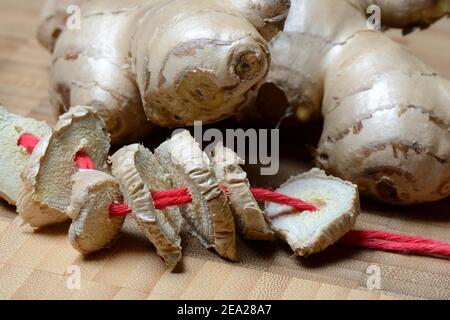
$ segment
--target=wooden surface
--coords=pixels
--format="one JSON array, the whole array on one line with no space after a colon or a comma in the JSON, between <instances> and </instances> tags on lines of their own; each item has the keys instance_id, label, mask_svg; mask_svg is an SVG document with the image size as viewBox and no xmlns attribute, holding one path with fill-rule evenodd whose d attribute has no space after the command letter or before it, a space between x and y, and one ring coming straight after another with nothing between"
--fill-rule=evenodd
<instances>
[{"instance_id":1,"label":"wooden surface","mask_svg":"<svg viewBox=\"0 0 450 320\"><path fill-rule=\"evenodd\" d=\"M128 221L123 234L112 249L104 251L89 258L84 258L71 247L66 237L68 225L62 225L32 233L18 229L14 208L0 201L0 298L27 299L55 298L120 299L130 298L141 299L207 299L211 298L236 299L254 298L289 299L320 299L337 298L341 299L450 298L450 262L435 258L403 256L389 253L334 247L323 253L307 259L293 258L287 246L277 241L273 243L238 243L242 262L232 263L224 261L211 252L202 249L195 240L187 240L183 243L185 255L180 273L168 273L151 246L143 237L132 221ZM42 1L32 0L0 0L0 103L14 112L54 123L55 119L47 101L47 74L50 57L34 40L37 15ZM443 202L411 208L397 208L363 200L363 213L357 224L357 228L370 228L423 236L450 242L450 198ZM400 38L397 32L390 33L443 74L450 76L450 20L441 22L426 32L419 32L406 38ZM280 174L269 182L274 186L303 168L296 156L284 157ZM381 273L381 290L367 290L368 266L379 266ZM75 265L81 269L81 290L67 289L68 268Z\"/></svg>"}]
</instances>

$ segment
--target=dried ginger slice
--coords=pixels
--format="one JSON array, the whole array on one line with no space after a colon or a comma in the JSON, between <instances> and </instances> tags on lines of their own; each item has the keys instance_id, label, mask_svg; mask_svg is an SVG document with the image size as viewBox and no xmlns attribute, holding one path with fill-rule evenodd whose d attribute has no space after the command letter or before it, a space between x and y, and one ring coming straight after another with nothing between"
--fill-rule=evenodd
<instances>
[{"instance_id":1,"label":"dried ginger slice","mask_svg":"<svg viewBox=\"0 0 450 320\"><path fill-rule=\"evenodd\" d=\"M30 134L41 139L45 136L50 136L52 132L51 128L44 122L20 116L9 112L0 105L0 135L2 138L2 142L0 145L0 196L11 204L15 206L18 196L20 187L22 183L21 178L21 174L27 162L31 155L24 147L18 145L19 138L23 134Z\"/></svg>"},{"instance_id":2,"label":"dried ginger slice","mask_svg":"<svg viewBox=\"0 0 450 320\"><path fill-rule=\"evenodd\" d=\"M168 267L172 270L176 267L182 256L181 239L179 235L182 223L182 218L178 208L174 206L166 208L162 210L156 209L150 193L171 189L172 187L168 176L163 167L152 153L144 147L138 144L134 144L122 148L111 157L113 174L119 181L120 186L126 201L132 210L132 213L137 222L148 238L156 248L159 256L162 257Z\"/></svg>"},{"instance_id":3,"label":"dried ginger slice","mask_svg":"<svg viewBox=\"0 0 450 320\"><path fill-rule=\"evenodd\" d=\"M238 232L243 238L251 240L271 240L273 237L273 232L268 225L264 217L264 213L260 208L251 191L246 172L239 166L245 162L231 149L224 147L222 143L218 143L213 150L212 157L212 167L217 178L223 186L227 188L227 191L236 222Z\"/></svg>"},{"instance_id":4,"label":"dried ginger slice","mask_svg":"<svg viewBox=\"0 0 450 320\"><path fill-rule=\"evenodd\" d=\"M52 135L44 137L34 150L24 169L22 176L23 184L20 189L17 210L24 223L36 228L65 221L69 218L67 214L67 209L70 204L72 189L71 176L78 170L74 160L77 153L81 151L89 155L98 170L107 170L106 161L110 146L110 138L106 132L104 122L94 111L91 107L76 106L60 117Z\"/></svg>"},{"instance_id":5,"label":"dried ginger slice","mask_svg":"<svg viewBox=\"0 0 450 320\"><path fill-rule=\"evenodd\" d=\"M155 153L161 163L170 169L173 185L177 188L183 188L187 186L193 199L192 203L184 206L181 211L190 232L207 248L214 248L219 255L234 261L238 260L236 245L236 238L234 221L227 197L221 189L217 180L212 172L209 159L188 131L184 130L173 136L156 149Z\"/></svg>"},{"instance_id":6,"label":"dried ginger slice","mask_svg":"<svg viewBox=\"0 0 450 320\"><path fill-rule=\"evenodd\" d=\"M323 170L313 169L308 172L291 178L277 190L277 192L296 197L313 204L319 209L315 212L306 211L302 212L293 211L290 207L273 203L266 204L266 215L271 221L272 227L279 236L286 241L297 255L305 256L322 251L334 243L353 227L360 212L359 196L357 186L353 184L334 177L327 176Z\"/></svg>"},{"instance_id":7,"label":"dried ginger slice","mask_svg":"<svg viewBox=\"0 0 450 320\"><path fill-rule=\"evenodd\" d=\"M109 246L117 237L125 220L125 216L117 217L111 217L109 209L112 203L123 203L123 198L117 180L109 174L95 170L83 170L76 173L71 177L73 182L71 202L67 212L71 219L73 220L69 230L69 238L72 245L75 249L84 254L88 254L102 249Z\"/></svg>"}]
</instances>

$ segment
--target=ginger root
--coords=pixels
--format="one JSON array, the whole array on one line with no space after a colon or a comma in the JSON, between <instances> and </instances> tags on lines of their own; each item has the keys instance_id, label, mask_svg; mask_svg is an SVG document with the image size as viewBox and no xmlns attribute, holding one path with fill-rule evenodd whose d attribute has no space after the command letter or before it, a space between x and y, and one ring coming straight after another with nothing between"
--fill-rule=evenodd
<instances>
[{"instance_id":1,"label":"ginger root","mask_svg":"<svg viewBox=\"0 0 450 320\"><path fill-rule=\"evenodd\" d=\"M254 95L267 74L270 60L266 39L270 39L281 27L289 7L289 0L122 0L64 1L81 5L81 28L70 30L65 25L65 14L57 0L48 0L46 13L40 28L40 41L53 52L50 80L52 105L62 113L74 105L92 105L103 116L114 143L137 139L153 129L154 125L168 127L192 125L195 121L214 122L233 115Z\"/></svg>"},{"instance_id":2,"label":"ginger root","mask_svg":"<svg viewBox=\"0 0 450 320\"><path fill-rule=\"evenodd\" d=\"M397 204L412 204L438 200L450 196L450 81L441 76L381 32L368 29L366 13L367 5L380 4L382 21L386 26L409 28L416 26L424 27L450 12L450 0L425 1L303 0L293 0L284 30L273 39L270 45L273 60L265 88L278 88L301 121L308 121L322 115L324 119L324 128L317 152L317 164L329 173L358 184L360 192L382 201Z\"/></svg>"}]
</instances>

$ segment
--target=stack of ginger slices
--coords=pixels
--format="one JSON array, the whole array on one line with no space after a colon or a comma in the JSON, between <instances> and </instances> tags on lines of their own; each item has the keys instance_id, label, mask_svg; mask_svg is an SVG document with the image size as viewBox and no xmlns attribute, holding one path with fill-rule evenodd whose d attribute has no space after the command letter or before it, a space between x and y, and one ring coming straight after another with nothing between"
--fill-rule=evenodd
<instances>
[{"instance_id":1,"label":"stack of ginger slices","mask_svg":"<svg viewBox=\"0 0 450 320\"><path fill-rule=\"evenodd\" d=\"M266 202L264 211L252 194L246 173L241 167L242 161L234 152L218 143L209 158L188 131L179 131L152 152L140 144L126 145L109 158L110 139L102 120L91 107L77 106L61 116L55 128L51 129L44 123L12 114L0 107L0 129L3 139L0 149L0 196L16 206L23 224L38 228L72 219L68 235L73 247L83 254L88 254L110 246L119 235L126 215L111 215L111 204L127 203L132 216L153 245L169 269L173 270L181 259L182 251L180 234L186 232L198 239L205 248L212 248L220 255L232 261L239 260L236 245L237 232L243 239L271 241L275 234L287 242L296 254L306 256L323 250L334 243L353 227L360 211L357 187L351 183L327 176L323 171L316 169L292 178L276 191L313 203L319 210L299 212L289 206ZM187 187L193 202L183 205L157 208L151 195L157 192ZM78 168L74 159L80 152L89 156L95 169L89 170ZM35 137L40 141L32 150L19 143L20 138L25 134Z\"/></svg>"}]
</instances>

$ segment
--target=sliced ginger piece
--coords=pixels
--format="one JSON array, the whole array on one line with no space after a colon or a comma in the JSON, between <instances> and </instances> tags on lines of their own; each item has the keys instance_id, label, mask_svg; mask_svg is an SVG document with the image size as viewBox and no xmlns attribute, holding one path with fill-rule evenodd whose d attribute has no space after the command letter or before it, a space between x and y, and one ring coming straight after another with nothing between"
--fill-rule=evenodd
<instances>
[{"instance_id":1,"label":"sliced ginger piece","mask_svg":"<svg viewBox=\"0 0 450 320\"><path fill-rule=\"evenodd\" d=\"M31 155L24 147L18 145L18 141L22 134L30 134L39 138L51 135L52 130L45 122L23 117L9 112L0 105L0 135L2 138L2 142L0 145L0 198L4 199L14 206L16 204L20 187L22 183L20 176L27 162Z\"/></svg>"},{"instance_id":2,"label":"sliced ginger piece","mask_svg":"<svg viewBox=\"0 0 450 320\"><path fill-rule=\"evenodd\" d=\"M243 238L251 240L269 240L273 238L273 232L270 228L265 220L263 211L261 210L250 189L250 185L247 176L246 172L239 166L244 163L234 151L228 148L224 147L222 143L218 143L213 151L212 164L215 175L222 185L226 187L236 223L238 232Z\"/></svg>"},{"instance_id":3,"label":"sliced ginger piece","mask_svg":"<svg viewBox=\"0 0 450 320\"><path fill-rule=\"evenodd\" d=\"M106 161L110 145L110 139L105 130L105 123L94 111L91 107L78 106L61 116L54 130L53 135L44 137L36 147L25 167L22 176L23 184L20 189L17 210L21 217L24 224L28 224L35 228L62 222L68 219L67 209L70 204L72 189L71 176L78 170L74 160L77 153L81 151L89 155L98 170L107 169Z\"/></svg>"},{"instance_id":4,"label":"sliced ginger piece","mask_svg":"<svg viewBox=\"0 0 450 320\"><path fill-rule=\"evenodd\" d=\"M266 204L266 216L271 220L273 228L278 235L287 242L297 255L305 256L322 251L334 243L353 227L360 212L359 198L357 186L353 184L334 177L327 176L323 170L313 169L308 172L291 178L276 191L304 200L316 206L319 210L315 212L308 211L300 212L293 211L290 207L273 203Z\"/></svg>"},{"instance_id":5,"label":"sliced ginger piece","mask_svg":"<svg viewBox=\"0 0 450 320\"><path fill-rule=\"evenodd\" d=\"M170 168L170 175L175 188L183 188L187 186L192 197L192 203L184 206L181 211L191 233L207 248L213 248L222 256L231 260L237 260L235 225L227 197L221 189L217 180L212 172L209 159L188 131L183 130L157 148L155 153L162 164Z\"/></svg>"},{"instance_id":6,"label":"sliced ginger piece","mask_svg":"<svg viewBox=\"0 0 450 320\"><path fill-rule=\"evenodd\" d=\"M71 202L67 212L71 219L73 220L69 230L69 238L73 247L83 254L88 254L102 249L110 245L117 238L126 217L111 217L109 209L112 203L122 203L123 200L117 180L109 174L95 170L84 170L76 173L72 176L73 185Z\"/></svg>"},{"instance_id":7,"label":"sliced ginger piece","mask_svg":"<svg viewBox=\"0 0 450 320\"><path fill-rule=\"evenodd\" d=\"M126 201L131 208L133 215L137 222L148 238L156 248L158 255L162 257L168 267L172 270L176 267L182 256L181 239L179 235L182 222L182 218L178 208L174 206L166 208L162 210L156 209L150 193L171 189L172 186L163 167L152 153L144 147L138 144L134 144L122 148L111 157L113 174L119 180L120 186Z\"/></svg>"}]
</instances>

